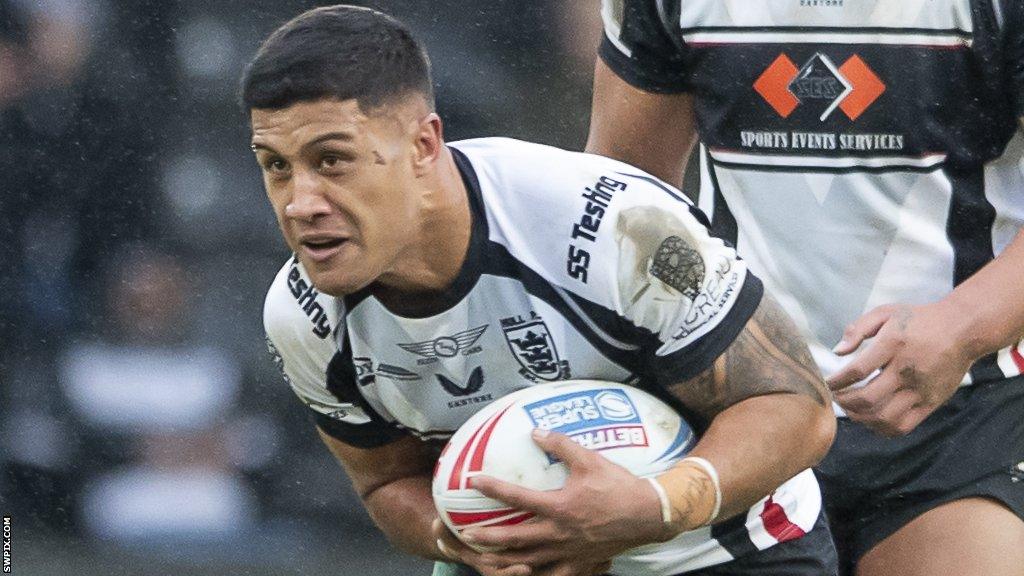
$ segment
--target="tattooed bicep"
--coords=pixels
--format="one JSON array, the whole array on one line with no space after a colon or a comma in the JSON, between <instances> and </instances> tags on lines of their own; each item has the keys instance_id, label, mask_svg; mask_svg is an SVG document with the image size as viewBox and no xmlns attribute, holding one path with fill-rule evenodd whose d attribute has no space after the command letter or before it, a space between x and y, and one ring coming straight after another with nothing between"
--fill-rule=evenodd
<instances>
[{"instance_id":1,"label":"tattooed bicep","mask_svg":"<svg viewBox=\"0 0 1024 576\"><path fill-rule=\"evenodd\" d=\"M669 390L688 408L709 419L730 406L747 398L766 394L785 393L807 395L823 406L832 399L805 343L793 322L774 299L766 293L755 312L741 332L725 352L717 358L709 369L690 379L668 386Z\"/></svg>"}]
</instances>

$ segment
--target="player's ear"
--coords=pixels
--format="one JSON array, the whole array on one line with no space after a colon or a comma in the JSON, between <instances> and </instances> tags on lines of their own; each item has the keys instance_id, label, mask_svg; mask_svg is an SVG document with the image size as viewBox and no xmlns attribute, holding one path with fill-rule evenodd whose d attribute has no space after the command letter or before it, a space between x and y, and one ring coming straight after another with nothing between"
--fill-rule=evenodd
<instances>
[{"instance_id":1,"label":"player's ear","mask_svg":"<svg viewBox=\"0 0 1024 576\"><path fill-rule=\"evenodd\" d=\"M414 169L417 176L425 174L439 158L443 147L443 129L440 117L434 112L430 112L419 120L415 136L415 148L416 152Z\"/></svg>"}]
</instances>

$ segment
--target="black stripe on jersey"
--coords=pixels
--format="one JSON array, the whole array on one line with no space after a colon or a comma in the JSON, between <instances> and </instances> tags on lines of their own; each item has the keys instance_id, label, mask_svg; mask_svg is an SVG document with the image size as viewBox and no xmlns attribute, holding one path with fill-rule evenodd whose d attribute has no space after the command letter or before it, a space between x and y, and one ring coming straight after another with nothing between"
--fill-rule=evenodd
<instances>
[{"instance_id":1,"label":"black stripe on jersey","mask_svg":"<svg viewBox=\"0 0 1024 576\"><path fill-rule=\"evenodd\" d=\"M681 35L704 32L766 33L823 33L839 35L866 34L886 34L902 36L957 36L967 40L973 38L973 32L957 28L940 29L924 28L858 27L786 26L704 26L677 29ZM786 43L785 38L774 43Z\"/></svg>"},{"instance_id":2,"label":"black stripe on jersey","mask_svg":"<svg viewBox=\"0 0 1024 576\"><path fill-rule=\"evenodd\" d=\"M714 195L710 230L713 235L729 243L734 247L738 244L738 226L734 216L728 206L720 187L714 163L707 148L704 148L705 161L712 186Z\"/></svg>"},{"instance_id":3,"label":"black stripe on jersey","mask_svg":"<svg viewBox=\"0 0 1024 576\"><path fill-rule=\"evenodd\" d=\"M692 202L679 191L675 190L656 178L642 174L635 174L620 172L616 172L617 174L641 180L649 183L660 189L676 200L692 206Z\"/></svg>"},{"instance_id":4,"label":"black stripe on jersey","mask_svg":"<svg viewBox=\"0 0 1024 576\"><path fill-rule=\"evenodd\" d=\"M333 356L327 367L326 384L327 390L342 402L348 402L362 409L371 420L364 424L353 424L334 419L319 412L315 412L315 420L318 427L330 436L352 446L363 448L371 448L386 445L406 436L406 432L387 422L366 401L359 390L350 347L346 339L342 350Z\"/></svg>"},{"instance_id":5,"label":"black stripe on jersey","mask_svg":"<svg viewBox=\"0 0 1024 576\"><path fill-rule=\"evenodd\" d=\"M634 174L619 172L616 173L623 176L640 180L648 183L663 191L675 200L686 205L690 213L700 224L706 228L710 228L710 222L707 216L691 201L681 192L669 186L660 180L644 174Z\"/></svg>"},{"instance_id":6,"label":"black stripe on jersey","mask_svg":"<svg viewBox=\"0 0 1024 576\"><path fill-rule=\"evenodd\" d=\"M715 159L709 155L708 159L715 166L738 170L746 170L787 173L825 173L838 174L871 173L903 172L926 173L932 172L942 169L942 163L927 167L904 165L896 165L880 167L867 167L863 166L843 167L811 166L784 166L764 164L729 162Z\"/></svg>"},{"instance_id":7,"label":"black stripe on jersey","mask_svg":"<svg viewBox=\"0 0 1024 576\"><path fill-rule=\"evenodd\" d=\"M974 274L995 257L992 242L992 229L996 213L994 208L985 197L984 178L983 172L979 169L960 171L949 168L946 173L952 185L952 194L946 232L954 251L954 272L953 285L957 286Z\"/></svg>"},{"instance_id":8,"label":"black stripe on jersey","mask_svg":"<svg viewBox=\"0 0 1024 576\"><path fill-rule=\"evenodd\" d=\"M954 253L954 270L953 285L957 286L994 259L994 249L992 243L992 229L995 218L995 210L984 195L984 176L982 170L960 171L950 169L946 171L952 185L952 194L946 232ZM986 356L974 363L970 370L972 381L978 383L1005 378L998 366L995 353Z\"/></svg>"},{"instance_id":9,"label":"black stripe on jersey","mask_svg":"<svg viewBox=\"0 0 1024 576\"><path fill-rule=\"evenodd\" d=\"M719 543L735 559L758 552L758 549L751 539L746 526L746 514L739 514L725 521L711 526L711 534Z\"/></svg>"}]
</instances>

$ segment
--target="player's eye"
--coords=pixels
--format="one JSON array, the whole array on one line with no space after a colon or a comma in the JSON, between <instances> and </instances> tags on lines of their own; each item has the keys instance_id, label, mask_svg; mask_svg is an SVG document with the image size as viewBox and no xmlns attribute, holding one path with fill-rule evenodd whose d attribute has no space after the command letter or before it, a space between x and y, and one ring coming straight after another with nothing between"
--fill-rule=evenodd
<instances>
[{"instance_id":1,"label":"player's eye","mask_svg":"<svg viewBox=\"0 0 1024 576\"><path fill-rule=\"evenodd\" d=\"M288 170L288 165L286 161L278 157L269 157L262 162L262 165L265 171L272 174L280 174Z\"/></svg>"},{"instance_id":2,"label":"player's eye","mask_svg":"<svg viewBox=\"0 0 1024 576\"><path fill-rule=\"evenodd\" d=\"M344 173L347 163L352 160L349 156L335 153L326 153L320 157L319 162L318 169L322 174L331 175L339 175Z\"/></svg>"}]
</instances>

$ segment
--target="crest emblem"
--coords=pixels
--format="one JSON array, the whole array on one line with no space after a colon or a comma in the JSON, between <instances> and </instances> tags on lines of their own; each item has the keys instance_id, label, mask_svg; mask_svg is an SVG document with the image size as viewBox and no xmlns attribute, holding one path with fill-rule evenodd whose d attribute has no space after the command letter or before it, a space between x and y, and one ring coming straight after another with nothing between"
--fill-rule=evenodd
<instances>
[{"instance_id":1,"label":"crest emblem","mask_svg":"<svg viewBox=\"0 0 1024 576\"><path fill-rule=\"evenodd\" d=\"M529 317L511 317L500 320L510 350L521 366L520 375L532 381L552 381L569 378L568 362L559 358L558 352L547 326L539 315L531 311Z\"/></svg>"}]
</instances>

